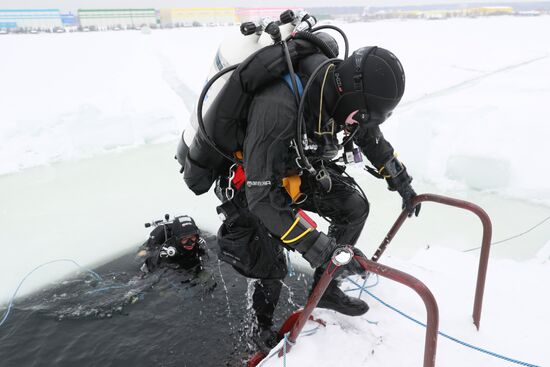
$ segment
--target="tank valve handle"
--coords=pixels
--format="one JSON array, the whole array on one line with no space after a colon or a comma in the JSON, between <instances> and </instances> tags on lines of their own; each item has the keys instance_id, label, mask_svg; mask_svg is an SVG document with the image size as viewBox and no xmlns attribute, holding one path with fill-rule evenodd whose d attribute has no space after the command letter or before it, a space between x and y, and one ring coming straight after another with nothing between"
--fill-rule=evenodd
<instances>
[{"instance_id":1,"label":"tank valve handle","mask_svg":"<svg viewBox=\"0 0 550 367\"><path fill-rule=\"evenodd\" d=\"M306 13L305 13L302 18L300 24L297 25L294 31L295 33L309 30L316 25L317 21L316 18Z\"/></svg>"},{"instance_id":2,"label":"tank valve handle","mask_svg":"<svg viewBox=\"0 0 550 367\"><path fill-rule=\"evenodd\" d=\"M295 18L295 13L291 10L289 9L280 14L280 20L281 24L287 24L293 22Z\"/></svg>"},{"instance_id":3,"label":"tank valve handle","mask_svg":"<svg viewBox=\"0 0 550 367\"><path fill-rule=\"evenodd\" d=\"M240 29L241 33L246 36L256 33L257 27L253 22L246 22L241 24Z\"/></svg>"},{"instance_id":4,"label":"tank valve handle","mask_svg":"<svg viewBox=\"0 0 550 367\"><path fill-rule=\"evenodd\" d=\"M265 32L269 34L274 42L276 43L280 42L282 38L281 35L279 25L278 26L276 22L271 22L265 27Z\"/></svg>"}]
</instances>

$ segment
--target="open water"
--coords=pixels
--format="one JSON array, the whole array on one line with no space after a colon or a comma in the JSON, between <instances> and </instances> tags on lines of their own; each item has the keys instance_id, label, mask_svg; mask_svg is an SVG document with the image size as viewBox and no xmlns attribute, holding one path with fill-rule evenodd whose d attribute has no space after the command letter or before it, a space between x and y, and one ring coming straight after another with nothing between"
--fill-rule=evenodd
<instances>
[{"instance_id":1,"label":"open water","mask_svg":"<svg viewBox=\"0 0 550 367\"><path fill-rule=\"evenodd\" d=\"M17 302L8 320L0 329L0 363L3 367L66 366L242 366L254 349L251 337L253 314L250 308L251 302L252 282L239 275L229 265L219 262L213 251L209 250L209 256L204 263L204 270L197 275L171 269L162 269L146 276L141 275L132 252L94 270L102 277L100 281L90 274L80 273L49 288L32 294ZM309 276L300 275L287 278L276 313L277 326L293 311L304 303L308 287ZM209 249L214 248L214 241L209 240Z\"/></svg>"}]
</instances>

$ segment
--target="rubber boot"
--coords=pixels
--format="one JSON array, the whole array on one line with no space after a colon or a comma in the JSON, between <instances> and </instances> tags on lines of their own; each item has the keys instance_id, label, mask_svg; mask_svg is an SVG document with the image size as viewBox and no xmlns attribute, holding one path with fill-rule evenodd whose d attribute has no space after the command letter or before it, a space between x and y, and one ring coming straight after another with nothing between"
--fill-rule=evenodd
<instances>
[{"instance_id":1,"label":"rubber boot","mask_svg":"<svg viewBox=\"0 0 550 367\"><path fill-rule=\"evenodd\" d=\"M253 340L259 350L267 354L273 348L277 345L279 340L277 332L272 329L273 323L273 314L279 299L282 286L282 280L269 280L264 279L257 280L254 286L253 301L252 307L255 311L257 322L257 326L254 330Z\"/></svg>"},{"instance_id":2,"label":"rubber boot","mask_svg":"<svg viewBox=\"0 0 550 367\"><path fill-rule=\"evenodd\" d=\"M279 342L278 333L269 327L264 328L264 327L259 326L254 329L254 333L252 339L256 345L259 351L264 352L262 353L268 354L270 350L276 346Z\"/></svg>"},{"instance_id":3,"label":"rubber boot","mask_svg":"<svg viewBox=\"0 0 550 367\"><path fill-rule=\"evenodd\" d=\"M339 287L339 282L334 278L329 284L324 294L316 307L330 309L349 316L357 316L365 314L369 309L367 303L360 299L347 296ZM320 279L324 271L324 267L318 267L314 274L314 281L312 289L313 290Z\"/></svg>"}]
</instances>

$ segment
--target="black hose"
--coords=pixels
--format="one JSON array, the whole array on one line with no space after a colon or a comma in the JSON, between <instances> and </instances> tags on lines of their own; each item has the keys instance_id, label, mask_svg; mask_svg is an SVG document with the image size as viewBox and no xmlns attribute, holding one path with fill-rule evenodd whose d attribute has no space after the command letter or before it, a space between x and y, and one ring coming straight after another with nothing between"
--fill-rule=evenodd
<instances>
[{"instance_id":1,"label":"black hose","mask_svg":"<svg viewBox=\"0 0 550 367\"><path fill-rule=\"evenodd\" d=\"M359 130L359 126L356 126L352 132L351 133L351 134L346 137L343 141L341 145L344 146L352 140L358 131Z\"/></svg>"},{"instance_id":2,"label":"black hose","mask_svg":"<svg viewBox=\"0 0 550 367\"><path fill-rule=\"evenodd\" d=\"M238 64L227 67L217 73L207 82L202 91L198 101L197 110L197 118L200 132L202 133L207 143L215 150L221 155L233 163L238 163L238 160L226 153L222 151L208 135L205 128L203 119L202 114L203 105L205 97L214 82L222 76L236 69L240 65Z\"/></svg>"},{"instance_id":3,"label":"black hose","mask_svg":"<svg viewBox=\"0 0 550 367\"><path fill-rule=\"evenodd\" d=\"M295 39L302 39L308 41L312 43L320 49L327 57L331 58L335 58L339 55L333 53L333 51L327 43L319 37L312 33L304 31L298 32L290 36Z\"/></svg>"},{"instance_id":4,"label":"black hose","mask_svg":"<svg viewBox=\"0 0 550 367\"><path fill-rule=\"evenodd\" d=\"M327 64L340 62L343 60L336 58L330 58L321 63L313 72L310 77L303 91L301 100L299 106L297 117L296 126L296 144L300 157L299 157L306 170L313 174L316 173L314 169L307 158L304 152L302 141L302 124L305 124L305 120L303 117L305 106L306 97L313 83L317 76L323 69Z\"/></svg>"},{"instance_id":5,"label":"black hose","mask_svg":"<svg viewBox=\"0 0 550 367\"><path fill-rule=\"evenodd\" d=\"M294 71L290 54L287 43L286 41L282 41L283 48L287 64L292 85L293 90L293 94L295 97L297 107L298 106L300 102L300 96L296 80L296 75Z\"/></svg>"},{"instance_id":6,"label":"black hose","mask_svg":"<svg viewBox=\"0 0 550 367\"><path fill-rule=\"evenodd\" d=\"M331 29L337 31L342 37L344 41L345 47L344 59L347 59L349 55L349 42L347 37L344 31L340 28L336 26L332 25L323 25L312 28L311 31L312 33L325 29Z\"/></svg>"}]
</instances>

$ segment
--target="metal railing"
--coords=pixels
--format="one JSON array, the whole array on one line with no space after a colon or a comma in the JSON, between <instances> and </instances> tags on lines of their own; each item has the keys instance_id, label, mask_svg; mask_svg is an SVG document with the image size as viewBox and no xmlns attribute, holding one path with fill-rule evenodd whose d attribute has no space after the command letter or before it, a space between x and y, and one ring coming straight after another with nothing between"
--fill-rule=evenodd
<instances>
[{"instance_id":1,"label":"metal railing","mask_svg":"<svg viewBox=\"0 0 550 367\"><path fill-rule=\"evenodd\" d=\"M369 260L360 256L355 256L354 259L368 272L374 273L405 285L414 290L422 299L426 307L427 315L427 324L425 340L424 361L423 367L434 367L436 354L438 330L439 318L439 313L437 303L432 293L421 281L414 277L398 270ZM301 312L290 332L286 348L286 353L290 352L305 324L324 293L339 267L333 260L326 269L309 298L307 304ZM282 356L282 349L278 356Z\"/></svg>"},{"instance_id":2,"label":"metal railing","mask_svg":"<svg viewBox=\"0 0 550 367\"><path fill-rule=\"evenodd\" d=\"M485 284L490 250L490 246L492 234L492 226L490 218L484 210L475 204L465 201L443 196L432 194L422 194L413 198L413 205L415 206L420 203L425 202L432 202L460 208L471 212L477 215L481 220L483 227L483 232L476 287L473 311L473 317L474 323L479 331ZM404 210L400 215L388 233L371 259L372 261L377 262L402 225L408 217L408 213Z\"/></svg>"},{"instance_id":3,"label":"metal railing","mask_svg":"<svg viewBox=\"0 0 550 367\"><path fill-rule=\"evenodd\" d=\"M371 260L356 255L354 258L367 272L371 272L403 284L414 290L421 298L425 304L427 315L427 321L423 367L435 367L439 318L439 313L437 303L433 295L426 285L416 278L410 275L377 262L404 222L408 217L408 212L404 209L376 251ZM482 208L470 202L433 194L422 194L413 198L413 206L425 202L434 202L467 210L477 215L481 220L483 227L482 245L479 263L473 313L474 323L479 331L481 313L492 234L492 226L489 216ZM306 305L297 318L287 339L286 352L291 350L305 324L335 275L339 267L333 258L310 296ZM279 356L283 355L281 350Z\"/></svg>"}]
</instances>

